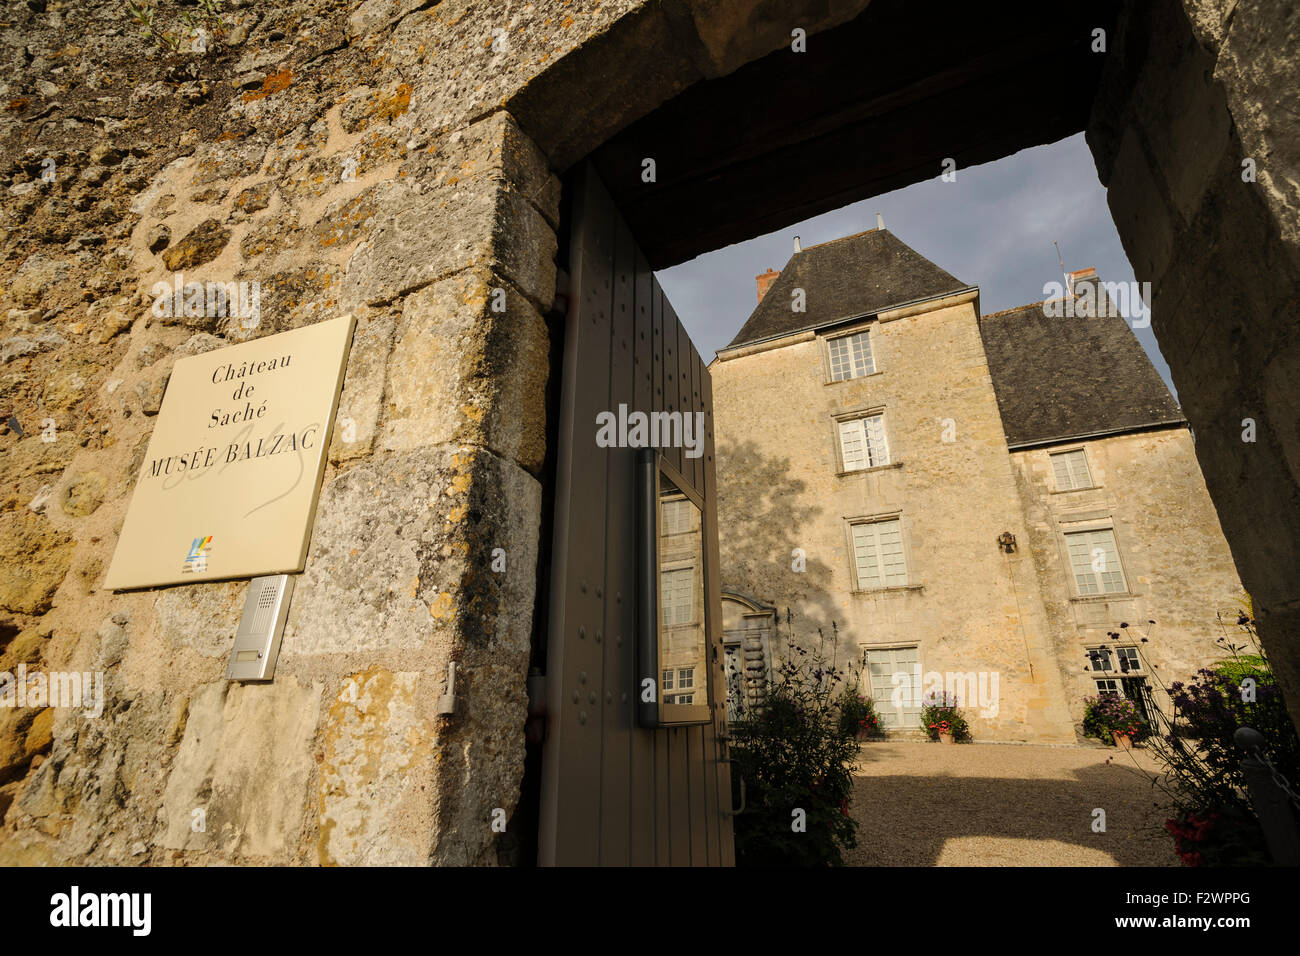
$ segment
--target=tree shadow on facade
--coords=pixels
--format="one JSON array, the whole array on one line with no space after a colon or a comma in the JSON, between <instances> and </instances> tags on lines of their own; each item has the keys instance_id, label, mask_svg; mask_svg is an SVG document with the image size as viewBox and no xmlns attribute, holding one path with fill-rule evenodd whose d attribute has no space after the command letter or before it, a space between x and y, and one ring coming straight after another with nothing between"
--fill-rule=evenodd
<instances>
[{"instance_id":1,"label":"tree shadow on facade","mask_svg":"<svg viewBox=\"0 0 1300 956\"><path fill-rule=\"evenodd\" d=\"M809 547L816 537L811 528L825 510L810 502L805 481L798 477L790 458L766 456L752 440L720 442L717 449L719 535L723 589L743 593L777 609L777 631L774 657L784 657L792 642L812 653L819 652L842 670L856 676L858 666L839 631L844 619L843 609L833 597L831 567Z\"/></svg>"}]
</instances>

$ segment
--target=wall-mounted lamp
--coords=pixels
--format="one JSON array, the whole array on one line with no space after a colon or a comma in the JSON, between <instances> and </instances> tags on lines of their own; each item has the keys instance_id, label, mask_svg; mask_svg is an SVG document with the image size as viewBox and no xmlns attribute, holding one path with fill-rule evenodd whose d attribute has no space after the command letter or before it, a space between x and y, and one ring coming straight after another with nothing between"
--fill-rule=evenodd
<instances>
[{"instance_id":1,"label":"wall-mounted lamp","mask_svg":"<svg viewBox=\"0 0 1300 956\"><path fill-rule=\"evenodd\" d=\"M1007 554L1015 553L1016 549L1016 540L1014 534L1008 531L1004 531L998 538L998 543L1001 549Z\"/></svg>"}]
</instances>

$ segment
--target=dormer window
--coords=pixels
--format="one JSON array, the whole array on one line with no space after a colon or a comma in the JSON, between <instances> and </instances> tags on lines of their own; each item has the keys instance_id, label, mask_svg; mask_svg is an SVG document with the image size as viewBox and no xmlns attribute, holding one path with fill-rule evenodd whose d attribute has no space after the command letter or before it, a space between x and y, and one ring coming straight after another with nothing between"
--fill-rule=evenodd
<instances>
[{"instance_id":1,"label":"dormer window","mask_svg":"<svg viewBox=\"0 0 1300 956\"><path fill-rule=\"evenodd\" d=\"M864 330L853 334L834 338L828 340L830 363L831 381L836 382L860 377L875 373L875 368L868 331Z\"/></svg>"}]
</instances>

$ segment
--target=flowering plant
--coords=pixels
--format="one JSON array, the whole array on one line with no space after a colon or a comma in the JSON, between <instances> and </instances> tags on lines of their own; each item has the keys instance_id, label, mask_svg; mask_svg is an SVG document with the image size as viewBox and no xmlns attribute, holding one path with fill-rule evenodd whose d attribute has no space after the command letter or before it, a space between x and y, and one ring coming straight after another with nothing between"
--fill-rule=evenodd
<instances>
[{"instance_id":1,"label":"flowering plant","mask_svg":"<svg viewBox=\"0 0 1300 956\"><path fill-rule=\"evenodd\" d=\"M1112 695L1085 698L1084 735L1096 738L1114 746L1114 734L1126 735L1135 740L1145 736L1147 727L1135 703L1125 697Z\"/></svg>"},{"instance_id":2,"label":"flowering plant","mask_svg":"<svg viewBox=\"0 0 1300 956\"><path fill-rule=\"evenodd\" d=\"M925 697L921 714L921 726L930 740L939 740L940 733L952 733L954 740L963 741L970 739L969 727L964 715L960 712L956 695L943 692L932 692Z\"/></svg>"},{"instance_id":3,"label":"flowering plant","mask_svg":"<svg viewBox=\"0 0 1300 956\"><path fill-rule=\"evenodd\" d=\"M879 717L876 713L873 700L849 687L838 699L840 733L847 737L855 737L860 731L872 734L878 733L880 729Z\"/></svg>"}]
</instances>

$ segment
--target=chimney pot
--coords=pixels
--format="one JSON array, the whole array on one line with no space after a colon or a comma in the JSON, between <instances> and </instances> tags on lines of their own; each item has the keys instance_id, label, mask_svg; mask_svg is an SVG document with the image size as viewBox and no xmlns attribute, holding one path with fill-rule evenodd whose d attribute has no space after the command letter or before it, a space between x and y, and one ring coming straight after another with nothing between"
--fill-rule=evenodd
<instances>
[{"instance_id":1,"label":"chimney pot","mask_svg":"<svg viewBox=\"0 0 1300 956\"><path fill-rule=\"evenodd\" d=\"M797 254L801 252L801 248L800 237L796 235L794 238L794 244L793 242L794 252Z\"/></svg>"},{"instance_id":2,"label":"chimney pot","mask_svg":"<svg viewBox=\"0 0 1300 956\"><path fill-rule=\"evenodd\" d=\"M882 214L877 211L876 216L877 230L884 230L885 226Z\"/></svg>"}]
</instances>

